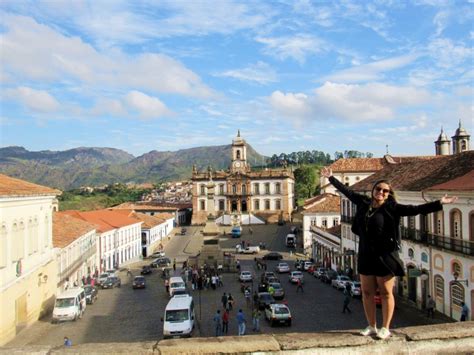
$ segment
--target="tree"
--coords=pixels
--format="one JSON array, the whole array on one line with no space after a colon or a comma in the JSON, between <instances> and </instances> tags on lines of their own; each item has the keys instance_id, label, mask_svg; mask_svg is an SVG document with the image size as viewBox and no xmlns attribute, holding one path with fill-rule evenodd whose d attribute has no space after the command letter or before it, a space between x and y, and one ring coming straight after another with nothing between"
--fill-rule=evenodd
<instances>
[{"instance_id":1,"label":"tree","mask_svg":"<svg viewBox=\"0 0 474 355\"><path fill-rule=\"evenodd\" d=\"M315 169L310 166L303 165L294 171L295 181L295 191L298 198L308 198L312 197L315 191L316 187L316 176Z\"/></svg>"}]
</instances>

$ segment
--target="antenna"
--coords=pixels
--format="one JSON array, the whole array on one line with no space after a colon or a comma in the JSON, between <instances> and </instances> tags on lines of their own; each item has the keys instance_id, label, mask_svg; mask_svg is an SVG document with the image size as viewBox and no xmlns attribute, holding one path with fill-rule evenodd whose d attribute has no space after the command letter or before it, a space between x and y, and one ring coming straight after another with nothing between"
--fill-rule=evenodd
<instances>
[{"instance_id":1,"label":"antenna","mask_svg":"<svg viewBox=\"0 0 474 355\"><path fill-rule=\"evenodd\" d=\"M386 153L388 156L389 152L389 146L390 145L386 144Z\"/></svg>"}]
</instances>

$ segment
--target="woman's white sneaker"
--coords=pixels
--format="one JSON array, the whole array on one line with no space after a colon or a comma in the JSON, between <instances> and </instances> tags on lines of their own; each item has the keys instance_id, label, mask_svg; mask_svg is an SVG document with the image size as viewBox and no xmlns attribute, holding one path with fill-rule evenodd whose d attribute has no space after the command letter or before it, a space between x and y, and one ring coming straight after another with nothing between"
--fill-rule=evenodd
<instances>
[{"instance_id":1,"label":"woman's white sneaker","mask_svg":"<svg viewBox=\"0 0 474 355\"><path fill-rule=\"evenodd\" d=\"M375 327L369 326L367 327L361 331L360 330L360 335L365 336L374 335L378 334L377 332L377 328Z\"/></svg>"},{"instance_id":2,"label":"woman's white sneaker","mask_svg":"<svg viewBox=\"0 0 474 355\"><path fill-rule=\"evenodd\" d=\"M387 328L383 327L377 332L377 338L384 340L388 338L391 334L389 330Z\"/></svg>"}]
</instances>

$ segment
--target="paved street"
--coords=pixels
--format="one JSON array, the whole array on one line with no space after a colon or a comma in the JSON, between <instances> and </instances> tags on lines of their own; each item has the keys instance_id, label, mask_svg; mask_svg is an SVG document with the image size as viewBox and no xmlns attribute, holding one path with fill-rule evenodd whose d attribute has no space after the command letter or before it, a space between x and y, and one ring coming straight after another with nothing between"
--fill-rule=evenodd
<instances>
[{"instance_id":1,"label":"paved street","mask_svg":"<svg viewBox=\"0 0 474 355\"><path fill-rule=\"evenodd\" d=\"M79 343L152 341L162 339L162 324L160 320L169 299L166 294L161 274L156 269L152 275L147 276L147 288L143 290L133 290L130 284L132 278L121 271L122 287L110 290L100 290L97 302L87 307L84 317L78 321L58 324L51 324L48 318L38 322L18 335L8 346L19 346L28 344L45 345L61 345L64 336L70 337L75 345ZM288 282L288 274L281 274L280 279L286 293L286 299L293 315L293 323L291 327L279 327L271 328L265 320L261 320L261 333L307 332L364 328L366 324L361 300L353 300L349 306L353 310L352 314L342 314L343 293L305 273L304 293L296 293L296 287ZM217 309L221 309L221 297L223 292L232 293L236 302L231 317L229 334L237 334L235 315L238 308L242 308L247 316L248 330L251 326L251 309L246 307L244 298L236 274L226 273L222 275L224 286L215 290L191 291L195 301L198 324L194 332L194 336L214 336L212 318ZM282 253L292 268L295 257L289 253L284 245L284 238L288 231L288 226L253 226L253 235L248 234L248 227L244 227L242 238L254 244L265 242L268 248ZM165 250L168 257L177 259L178 263L183 262L189 255L193 255L201 248L202 238L197 227L188 227L188 232L186 236L176 235L166 244ZM426 324L430 324L431 320L412 308L398 307L391 328ZM249 255L241 257L241 267L252 269L257 278L262 271L255 269L253 257ZM221 247L233 250L240 239L222 238ZM132 266L132 272L137 275L142 265L148 264L151 260L144 260ZM267 269L272 271L277 262L269 260ZM260 256L264 255L268 251L263 251ZM258 283L254 282L255 290Z\"/></svg>"}]
</instances>

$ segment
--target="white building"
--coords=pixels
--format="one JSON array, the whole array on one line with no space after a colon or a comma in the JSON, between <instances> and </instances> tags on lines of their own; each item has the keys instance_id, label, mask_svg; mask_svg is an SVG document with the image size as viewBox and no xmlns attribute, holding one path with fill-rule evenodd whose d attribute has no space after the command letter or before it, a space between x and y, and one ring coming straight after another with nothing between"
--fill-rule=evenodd
<instances>
[{"instance_id":1,"label":"white building","mask_svg":"<svg viewBox=\"0 0 474 355\"><path fill-rule=\"evenodd\" d=\"M98 210L89 212L69 211L63 211L65 213L98 226L97 230L99 234L98 245L98 254L100 257L100 271L119 268L121 265L130 263L139 260L141 253L141 226L142 222L124 215L114 210Z\"/></svg>"},{"instance_id":2,"label":"white building","mask_svg":"<svg viewBox=\"0 0 474 355\"><path fill-rule=\"evenodd\" d=\"M29 326L50 310L54 304L57 281L57 267L53 252L52 235L52 211L58 207L56 198L61 192L57 190L16 179L0 174L0 306L1 310L0 323L0 346L12 339L25 327Z\"/></svg>"},{"instance_id":3,"label":"white building","mask_svg":"<svg viewBox=\"0 0 474 355\"><path fill-rule=\"evenodd\" d=\"M61 291L75 284L82 285L82 278L92 277L95 271L99 269L99 257L97 253L97 240L96 225L60 212L53 213L53 245L56 250L57 263L58 267L58 289Z\"/></svg>"},{"instance_id":4,"label":"white building","mask_svg":"<svg viewBox=\"0 0 474 355\"><path fill-rule=\"evenodd\" d=\"M313 240L316 236L315 227L324 230L340 225L340 198L337 194L325 193L309 199L305 201L302 214L303 216L303 247L306 252L310 253L313 246Z\"/></svg>"}]
</instances>

